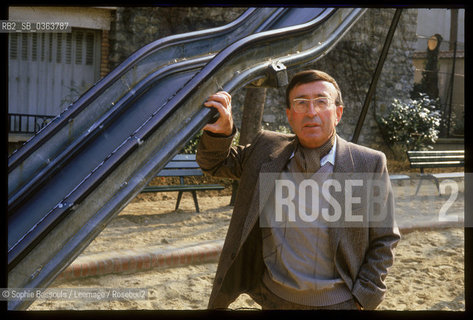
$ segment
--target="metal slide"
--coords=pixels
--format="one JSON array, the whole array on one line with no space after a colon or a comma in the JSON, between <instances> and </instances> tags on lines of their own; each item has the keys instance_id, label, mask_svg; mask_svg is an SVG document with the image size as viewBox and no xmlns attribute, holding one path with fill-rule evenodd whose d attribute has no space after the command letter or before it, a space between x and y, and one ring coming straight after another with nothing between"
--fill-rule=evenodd
<instances>
[{"instance_id":1,"label":"metal slide","mask_svg":"<svg viewBox=\"0 0 473 320\"><path fill-rule=\"evenodd\" d=\"M60 115L56 123L49 126L9 159L9 181L12 174L12 190L9 183L8 254L8 286L12 288L45 288L93 240L106 225L149 181L179 150L191 138L215 115L215 111L201 106L205 98L223 86L225 90L232 92L250 83L269 86L285 85L286 70L310 63L324 55L348 30L365 11L358 9L312 9L274 10L245 37L236 40L216 54L197 54L192 58L162 63L159 68L150 69L153 64L152 54L136 52L134 59L149 62L142 65L126 61L122 70L112 72L110 77L116 77L119 88L98 83L95 92L83 96L79 100L93 99L97 109L113 96L114 103L98 112L77 107ZM31 301L9 301L9 309L25 309ZM190 36L177 52L190 46L199 47ZM82 116L83 125L78 130L73 124ZM208 38L221 36L208 32ZM141 67L145 76L137 76ZM49 144L52 139L61 142Z\"/></svg>"},{"instance_id":2,"label":"metal slide","mask_svg":"<svg viewBox=\"0 0 473 320\"><path fill-rule=\"evenodd\" d=\"M12 222L9 234L9 266L14 265L19 258L27 252L26 248L32 245L38 234L45 233L45 222L41 221L47 212L63 198L89 173L129 135L133 133L156 110L156 106L160 105L211 59L217 51L227 45L252 33L269 29L274 25L278 27L282 21L287 21L293 11L285 8L259 8L248 10L237 20L223 27L164 38L146 46L139 50L91 89L16 152L9 158L9 188L8 213ZM126 127L121 127L106 144L102 144L92 152L83 152L88 144L106 131L117 118L122 117L124 113L135 118L127 122ZM74 170L68 174L62 168L79 154L83 155L79 166L74 166ZM166 78L183 70L189 73L167 83ZM135 97L139 96L144 92L150 98L147 102L141 97L139 102L129 102ZM56 183L48 189L51 184L51 179L56 179ZM46 191L54 196L43 197ZM22 211L29 211L26 219ZM322 10L312 10L313 15ZM49 215L48 220L54 220Z\"/></svg>"},{"instance_id":3,"label":"metal slide","mask_svg":"<svg viewBox=\"0 0 473 320\"><path fill-rule=\"evenodd\" d=\"M146 46L134 54L85 94L73 105L53 120L54 121L10 157L9 162L8 212L10 217L20 217L19 210L28 210L34 207L37 215L29 214L27 222L14 225L24 230L17 232L10 232L9 245L9 264L13 264L31 241L40 230L35 224L44 216L44 210L48 210L66 196L71 187L80 182L84 175L78 174L79 167L74 167L75 172L71 172L72 176L63 176L50 192L56 196L42 197L45 187L51 179L61 173L64 166L79 153L85 155L81 162L84 174L88 174L129 135L133 133L156 109L156 105L161 105L212 58L215 52L223 48L225 44L231 43L251 33L270 29L273 25L277 28L295 14L293 9L260 8L247 10L239 19L224 27L164 38ZM84 153L83 149L125 112L132 115L136 121L127 121L126 128L122 127L106 144L99 147L92 153ZM164 81L167 77L185 70L187 75L180 76L170 84ZM35 231L13 244L15 233L20 235L33 227ZM134 98L144 93L151 98L146 102L140 97L141 101L129 103ZM312 16L319 14L321 9L312 10ZM153 100L156 95L164 100ZM33 200L34 195L38 195L39 199ZM303 16L298 19L309 19Z\"/></svg>"}]
</instances>

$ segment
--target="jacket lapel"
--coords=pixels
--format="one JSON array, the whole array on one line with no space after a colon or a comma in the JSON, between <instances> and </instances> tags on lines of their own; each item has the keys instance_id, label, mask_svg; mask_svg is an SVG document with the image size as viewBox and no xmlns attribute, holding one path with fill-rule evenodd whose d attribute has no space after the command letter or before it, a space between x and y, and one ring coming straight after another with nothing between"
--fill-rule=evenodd
<instances>
[{"instance_id":1,"label":"jacket lapel","mask_svg":"<svg viewBox=\"0 0 473 320\"><path fill-rule=\"evenodd\" d=\"M335 160L334 172L354 172L354 168L355 168L351 152L347 141L341 138L337 134L337 146Z\"/></svg>"},{"instance_id":2,"label":"jacket lapel","mask_svg":"<svg viewBox=\"0 0 473 320\"><path fill-rule=\"evenodd\" d=\"M354 168L355 168L352 155L347 141L337 136L337 146L335 158L334 174L354 172ZM340 239L341 233L345 231L341 226L337 226L335 222L330 229L329 227L329 236L332 252L336 253L336 250ZM343 203L344 199L343 195L339 193L335 193L335 198L338 203ZM342 216L344 213L342 211Z\"/></svg>"},{"instance_id":3,"label":"jacket lapel","mask_svg":"<svg viewBox=\"0 0 473 320\"><path fill-rule=\"evenodd\" d=\"M256 183L256 191L253 196L248 214L246 218L242 233L241 243L243 243L253 227L259 216L260 212L274 188L274 182L278 175L270 173L279 173L283 170L295 148L295 140L282 143L281 147L272 152L269 156L269 161L265 162L261 165L260 174L257 178ZM261 174L264 174L264 179L261 179Z\"/></svg>"}]
</instances>

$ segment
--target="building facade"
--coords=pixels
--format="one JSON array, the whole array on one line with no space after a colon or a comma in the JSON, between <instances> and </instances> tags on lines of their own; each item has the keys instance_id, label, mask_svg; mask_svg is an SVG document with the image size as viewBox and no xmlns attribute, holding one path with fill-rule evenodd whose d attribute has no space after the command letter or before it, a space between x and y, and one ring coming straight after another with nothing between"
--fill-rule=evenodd
<instances>
[{"instance_id":1,"label":"building facade","mask_svg":"<svg viewBox=\"0 0 473 320\"><path fill-rule=\"evenodd\" d=\"M9 7L9 20L14 21L43 22L67 22L70 27L70 32L58 33L49 33L45 32L29 33L9 33L8 64L8 105L9 127L9 142L15 147L28 139L51 119L62 111L98 80L110 71L108 62L109 50L108 34L110 29L113 8L59 7Z\"/></svg>"},{"instance_id":2,"label":"building facade","mask_svg":"<svg viewBox=\"0 0 473 320\"><path fill-rule=\"evenodd\" d=\"M9 141L13 143L25 141L52 117L58 114L102 77L122 62L131 54L148 43L166 36L224 25L236 19L247 8L196 7L110 7L10 7L9 19L17 21L68 21L72 28L70 33L27 33L9 34L9 116L10 122ZM426 38L430 37L432 32L439 33L446 39L450 39L451 20L451 10L404 9L399 23L359 140L361 144L375 146L384 145L375 118L376 114L381 112L395 99L408 99L409 94L423 69ZM370 8L334 49L310 67L325 70L337 79L344 95L345 110L338 134L347 139L351 138L395 10L387 8ZM456 123L461 123L463 106L463 56L462 49L464 10L460 10L457 14L458 27L455 58L451 47L441 51L439 65L439 85L444 103L449 101L448 92L452 92L452 109ZM271 88L267 90L263 122L263 127L275 130L288 127L285 117L284 88ZM245 90L235 92L233 103L236 122L240 127ZM441 30L432 29L432 23L440 19L447 20ZM448 75L455 60L454 82ZM454 90L447 91L453 84Z\"/></svg>"}]
</instances>

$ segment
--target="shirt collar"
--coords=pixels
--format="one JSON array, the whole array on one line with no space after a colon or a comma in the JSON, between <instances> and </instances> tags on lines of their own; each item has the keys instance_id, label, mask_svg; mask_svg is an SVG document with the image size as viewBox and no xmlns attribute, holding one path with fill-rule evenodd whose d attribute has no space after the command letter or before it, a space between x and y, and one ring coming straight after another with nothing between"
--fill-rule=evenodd
<instances>
[{"instance_id":1,"label":"shirt collar","mask_svg":"<svg viewBox=\"0 0 473 320\"><path fill-rule=\"evenodd\" d=\"M327 155L326 155L321 159L320 166L322 166L329 162L334 166L335 164L335 157L336 153L337 139L334 140L334 144L333 146Z\"/></svg>"}]
</instances>

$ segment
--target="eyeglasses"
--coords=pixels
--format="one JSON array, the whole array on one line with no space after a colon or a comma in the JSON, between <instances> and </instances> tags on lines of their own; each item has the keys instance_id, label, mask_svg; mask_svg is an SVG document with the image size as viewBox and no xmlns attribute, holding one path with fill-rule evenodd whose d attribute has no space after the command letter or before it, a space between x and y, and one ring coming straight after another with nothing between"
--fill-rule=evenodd
<instances>
[{"instance_id":1,"label":"eyeglasses","mask_svg":"<svg viewBox=\"0 0 473 320\"><path fill-rule=\"evenodd\" d=\"M318 112L325 110L330 106L333 101L333 99L329 97L320 97L312 99L302 98L296 98L292 100L292 105L296 113L305 113L309 111L310 104L311 100L317 113Z\"/></svg>"}]
</instances>

